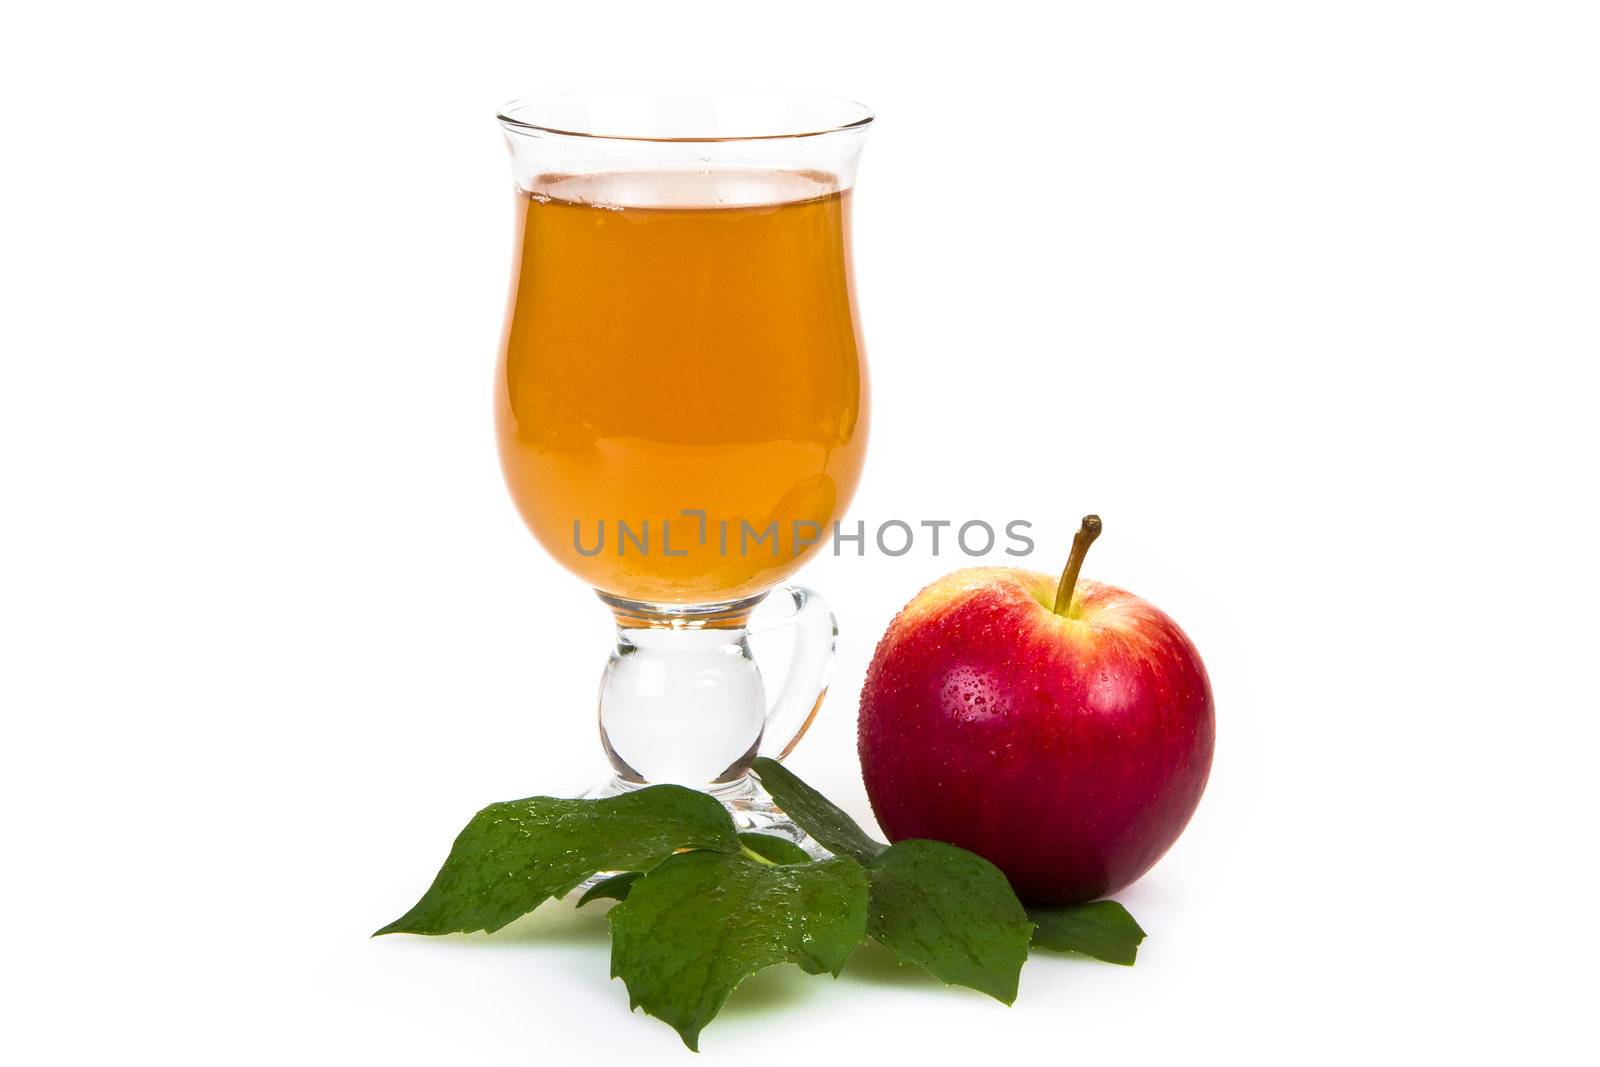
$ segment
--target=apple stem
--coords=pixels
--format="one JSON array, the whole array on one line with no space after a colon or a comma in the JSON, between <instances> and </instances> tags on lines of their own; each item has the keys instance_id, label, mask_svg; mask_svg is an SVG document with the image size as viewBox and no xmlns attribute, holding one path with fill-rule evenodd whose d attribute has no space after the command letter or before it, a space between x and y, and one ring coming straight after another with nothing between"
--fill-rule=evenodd
<instances>
[{"instance_id":1,"label":"apple stem","mask_svg":"<svg viewBox=\"0 0 1600 1067\"><path fill-rule=\"evenodd\" d=\"M1075 588L1083 562L1090 546L1103 530L1099 516L1091 514L1084 517L1079 531L1075 534L1069 558L1058 585L1052 610L1057 615L1068 616Z\"/></svg>"}]
</instances>

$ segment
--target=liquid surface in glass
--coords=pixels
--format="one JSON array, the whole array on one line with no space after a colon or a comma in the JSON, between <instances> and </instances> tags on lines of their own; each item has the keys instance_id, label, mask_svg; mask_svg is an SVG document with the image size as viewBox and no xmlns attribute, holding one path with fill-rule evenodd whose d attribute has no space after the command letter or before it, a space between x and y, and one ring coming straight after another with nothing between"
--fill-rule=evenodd
<instances>
[{"instance_id":1,"label":"liquid surface in glass","mask_svg":"<svg viewBox=\"0 0 1600 1067\"><path fill-rule=\"evenodd\" d=\"M856 489L866 445L866 383L852 293L847 223L848 197L829 176L811 171L647 171L543 177L519 197L519 245L496 389L496 422L501 461L512 496L531 531L558 561L599 590L652 603L709 603L752 595L790 575L826 536Z\"/></svg>"}]
</instances>

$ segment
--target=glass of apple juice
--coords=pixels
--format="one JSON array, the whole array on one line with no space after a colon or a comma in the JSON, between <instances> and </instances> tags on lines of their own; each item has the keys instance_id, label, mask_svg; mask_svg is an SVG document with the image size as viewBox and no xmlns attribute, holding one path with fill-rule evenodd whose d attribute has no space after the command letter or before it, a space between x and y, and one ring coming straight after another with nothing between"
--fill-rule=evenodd
<instances>
[{"instance_id":1,"label":"glass of apple juice","mask_svg":"<svg viewBox=\"0 0 1600 1067\"><path fill-rule=\"evenodd\" d=\"M498 115L510 149L515 189L516 251L493 400L499 453L510 495L536 540L567 570L593 588L614 616L618 634L599 690L600 735L613 772L590 796L606 796L664 781L706 790L728 806L739 826L801 836L748 774L755 756L785 756L808 727L826 691L836 632L833 614L813 591L784 583L820 546L857 487L867 441L868 387L852 281L849 220L856 165L872 116L862 105L833 98L767 92L673 89L552 94L512 102ZM785 678L772 697L750 651L750 632L775 625L794 627L795 649Z\"/></svg>"}]
</instances>

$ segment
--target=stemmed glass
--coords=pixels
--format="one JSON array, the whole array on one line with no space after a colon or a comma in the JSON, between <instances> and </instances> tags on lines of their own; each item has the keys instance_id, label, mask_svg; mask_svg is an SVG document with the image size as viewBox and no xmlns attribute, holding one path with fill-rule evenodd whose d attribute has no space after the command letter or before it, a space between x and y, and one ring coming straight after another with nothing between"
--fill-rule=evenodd
<instances>
[{"instance_id":1,"label":"stemmed glass","mask_svg":"<svg viewBox=\"0 0 1600 1067\"><path fill-rule=\"evenodd\" d=\"M516 186L517 251L495 392L498 443L507 486L529 529L556 560L596 590L616 619L617 640L599 690L600 733L615 774L589 794L598 797L665 781L706 790L728 805L740 827L801 835L748 775L756 755L785 756L805 731L825 694L836 634L834 616L815 592L781 583L826 541L860 478L867 437L867 383L853 293L849 238L850 190L871 114L859 104L833 98L768 92L667 89L558 94L516 101L501 110ZM795 648L788 673L771 704L747 639L754 628L794 626Z\"/></svg>"}]
</instances>

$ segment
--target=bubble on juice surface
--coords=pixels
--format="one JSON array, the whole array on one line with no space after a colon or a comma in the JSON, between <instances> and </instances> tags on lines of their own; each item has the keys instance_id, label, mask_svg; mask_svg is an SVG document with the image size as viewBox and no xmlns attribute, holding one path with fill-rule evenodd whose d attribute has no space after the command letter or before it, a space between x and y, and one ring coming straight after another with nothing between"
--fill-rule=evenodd
<instances>
[{"instance_id":1,"label":"bubble on juice surface","mask_svg":"<svg viewBox=\"0 0 1600 1067\"><path fill-rule=\"evenodd\" d=\"M674 209L750 207L791 203L819 198L839 190L835 176L816 170L766 170L743 168L708 168L699 170L664 169L540 175L528 195L542 201L553 200L609 208Z\"/></svg>"}]
</instances>

